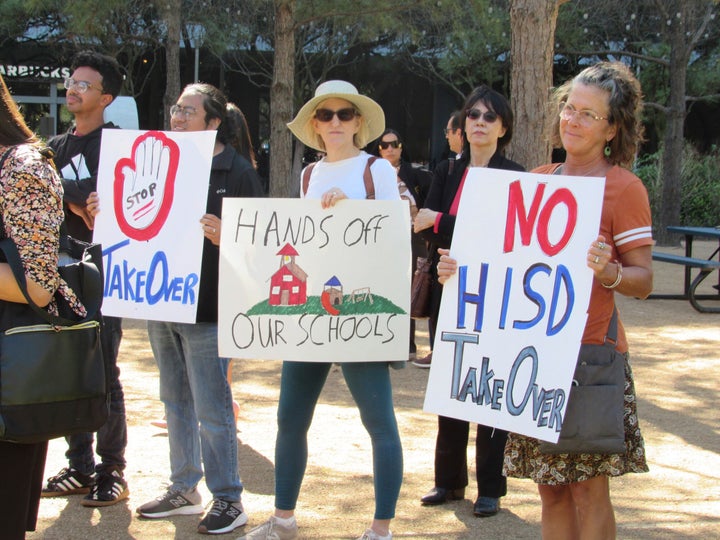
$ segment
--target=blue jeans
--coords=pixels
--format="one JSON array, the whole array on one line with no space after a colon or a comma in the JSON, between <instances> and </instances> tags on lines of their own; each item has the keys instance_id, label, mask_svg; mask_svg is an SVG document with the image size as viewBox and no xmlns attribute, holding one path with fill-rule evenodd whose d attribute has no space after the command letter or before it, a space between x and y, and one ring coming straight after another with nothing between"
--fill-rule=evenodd
<instances>
[{"instance_id":1,"label":"blue jeans","mask_svg":"<svg viewBox=\"0 0 720 540\"><path fill-rule=\"evenodd\" d=\"M126 465L124 454L127 444L127 428L123 388L119 378L120 372L117 361L120 344L122 337L122 319L114 317L103 317L103 325L100 337L103 354L110 372L110 405L108 418L106 422L97 432L97 439L96 450L101 459L101 463L96 466L93 449L93 433L83 433L66 437L69 447L66 453L70 467L74 468L84 474L116 470L122 472Z\"/></svg>"},{"instance_id":2,"label":"blue jeans","mask_svg":"<svg viewBox=\"0 0 720 540\"><path fill-rule=\"evenodd\" d=\"M341 364L346 383L360 411L361 419L371 438L373 453L373 468L375 499L375 519L393 519L403 477L403 464L402 449L393 404L388 362L359 362ZM322 363L290 362L283 362L280 398L278 408L278 429L275 456L276 509L294 511L306 468L308 455L307 434L311 424L316 404L332 364ZM348 445L353 443L340 437L340 444ZM342 453L342 446L336 450Z\"/></svg>"},{"instance_id":3,"label":"blue jeans","mask_svg":"<svg viewBox=\"0 0 720 540\"><path fill-rule=\"evenodd\" d=\"M200 323L190 324L154 321L148 321L148 335L159 370L160 380L160 398L164 404L168 429L171 475L171 490L184 492L195 488L203 476L203 465L207 486L214 497L234 502L239 501L242 488L238 468L238 448L230 385L226 379L230 359L218 357L217 323Z\"/></svg>"}]
</instances>

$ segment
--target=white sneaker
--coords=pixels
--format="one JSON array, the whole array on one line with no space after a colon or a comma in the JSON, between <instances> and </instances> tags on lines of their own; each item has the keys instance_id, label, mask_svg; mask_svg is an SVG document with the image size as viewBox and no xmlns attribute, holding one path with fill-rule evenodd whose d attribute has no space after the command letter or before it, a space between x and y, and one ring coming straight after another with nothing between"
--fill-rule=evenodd
<instances>
[{"instance_id":1,"label":"white sneaker","mask_svg":"<svg viewBox=\"0 0 720 540\"><path fill-rule=\"evenodd\" d=\"M248 534L237 539L238 540L295 540L298 536L298 529L297 524L294 520L292 526L284 526L280 524L275 516L271 516L266 522L248 532Z\"/></svg>"},{"instance_id":2,"label":"white sneaker","mask_svg":"<svg viewBox=\"0 0 720 540\"><path fill-rule=\"evenodd\" d=\"M392 534L389 530L388 536L379 536L376 532L369 528L368 528L361 537L358 538L358 540L392 540Z\"/></svg>"}]
</instances>

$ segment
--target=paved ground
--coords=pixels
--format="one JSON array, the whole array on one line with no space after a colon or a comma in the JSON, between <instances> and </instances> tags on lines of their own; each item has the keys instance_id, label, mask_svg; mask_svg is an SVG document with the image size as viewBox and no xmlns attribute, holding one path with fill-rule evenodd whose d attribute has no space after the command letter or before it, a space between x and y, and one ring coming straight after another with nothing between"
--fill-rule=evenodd
<instances>
[{"instance_id":1,"label":"paved ground","mask_svg":"<svg viewBox=\"0 0 720 540\"><path fill-rule=\"evenodd\" d=\"M620 299L620 313L628 329L639 404L640 421L644 433L651 472L610 481L618 523L618 538L652 540L720 538L720 398L718 381L720 370L720 314L697 314L686 301L654 300ZM135 518L134 508L159 494L168 476L167 436L148 422L163 415L157 396L157 374L142 322L127 320L121 354L129 424L128 466L126 474L132 492L129 499L111 507L95 509L81 507L79 497L42 500L38 531L27 535L29 539L198 539L196 516L149 521ZM465 500L434 508L421 507L417 499L431 487L436 418L421 411L428 371L410 367L393 373L397 412L404 446L405 477L393 530L397 539L539 539L540 506L535 486L531 482L511 479L500 515L481 520L472 516L473 481ZM369 442L338 369L334 368L318 407L310 436L310 461L297 512L301 537L326 539L357 538L369 522L373 508ZM245 360L235 362L233 391L241 406L238 439L240 447L239 465L245 485L244 501L251 527L263 521L273 508L273 456L280 363ZM678 292L682 281L682 268L660 263L655 266L657 292ZM46 473L53 474L64 465L64 440L52 441ZM696 253L711 252L714 244L697 242ZM427 334L421 332L420 344L427 350Z\"/></svg>"}]
</instances>

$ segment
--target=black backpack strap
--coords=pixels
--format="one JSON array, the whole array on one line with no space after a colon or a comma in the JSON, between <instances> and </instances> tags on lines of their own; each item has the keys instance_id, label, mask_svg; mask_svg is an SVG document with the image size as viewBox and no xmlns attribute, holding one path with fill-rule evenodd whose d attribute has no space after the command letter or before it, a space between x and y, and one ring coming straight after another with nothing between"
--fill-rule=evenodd
<instances>
[{"instance_id":1,"label":"black backpack strap","mask_svg":"<svg viewBox=\"0 0 720 540\"><path fill-rule=\"evenodd\" d=\"M3 154L1 158L0 156L0 171L1 171L7 159L10 155L14 149L14 147L10 146Z\"/></svg>"},{"instance_id":2,"label":"black backpack strap","mask_svg":"<svg viewBox=\"0 0 720 540\"><path fill-rule=\"evenodd\" d=\"M612 315L609 324L608 331L605 337L604 341L606 344L610 344L614 348L617 342L618 334L618 312L616 306L614 306Z\"/></svg>"}]
</instances>

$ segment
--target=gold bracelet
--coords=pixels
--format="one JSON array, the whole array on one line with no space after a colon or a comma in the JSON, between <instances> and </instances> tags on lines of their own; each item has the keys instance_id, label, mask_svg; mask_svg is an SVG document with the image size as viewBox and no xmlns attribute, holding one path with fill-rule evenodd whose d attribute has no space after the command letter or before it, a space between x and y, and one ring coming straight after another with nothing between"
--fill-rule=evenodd
<instances>
[{"instance_id":1,"label":"gold bracelet","mask_svg":"<svg viewBox=\"0 0 720 540\"><path fill-rule=\"evenodd\" d=\"M617 275L616 279L612 284L608 285L604 284L605 283L600 282L603 287L609 289L613 289L617 287L620 283L622 279L623 276L622 271L622 266L621 262L616 260L615 262L617 266Z\"/></svg>"}]
</instances>

